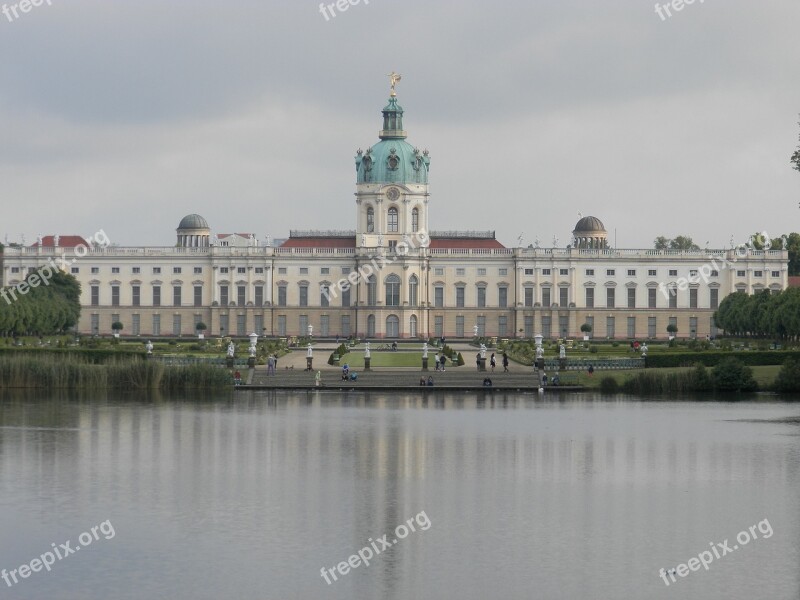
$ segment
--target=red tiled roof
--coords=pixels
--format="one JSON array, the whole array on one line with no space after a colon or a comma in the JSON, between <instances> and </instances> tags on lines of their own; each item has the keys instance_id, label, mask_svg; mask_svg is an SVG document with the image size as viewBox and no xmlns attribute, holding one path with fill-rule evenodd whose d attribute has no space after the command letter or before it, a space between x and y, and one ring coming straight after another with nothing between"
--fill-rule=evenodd
<instances>
[{"instance_id":1,"label":"red tiled roof","mask_svg":"<svg viewBox=\"0 0 800 600\"><path fill-rule=\"evenodd\" d=\"M788 279L788 284L790 288L796 288L800 287L800 276L789 276Z\"/></svg>"},{"instance_id":2,"label":"red tiled roof","mask_svg":"<svg viewBox=\"0 0 800 600\"><path fill-rule=\"evenodd\" d=\"M355 237L299 237L297 238L289 238L280 246L286 248L356 248L356 241Z\"/></svg>"},{"instance_id":3,"label":"red tiled roof","mask_svg":"<svg viewBox=\"0 0 800 600\"><path fill-rule=\"evenodd\" d=\"M88 247L90 245L85 239L80 236L74 235L66 235L62 236L59 236L59 247L72 248L83 245ZM50 235L43 237L41 246L45 247L55 247L55 236ZM32 247L38 247L39 245L38 241L30 246Z\"/></svg>"},{"instance_id":4,"label":"red tiled roof","mask_svg":"<svg viewBox=\"0 0 800 600\"><path fill-rule=\"evenodd\" d=\"M476 238L431 238L430 248L437 249L443 248L454 249L500 249L505 248L497 239Z\"/></svg>"}]
</instances>

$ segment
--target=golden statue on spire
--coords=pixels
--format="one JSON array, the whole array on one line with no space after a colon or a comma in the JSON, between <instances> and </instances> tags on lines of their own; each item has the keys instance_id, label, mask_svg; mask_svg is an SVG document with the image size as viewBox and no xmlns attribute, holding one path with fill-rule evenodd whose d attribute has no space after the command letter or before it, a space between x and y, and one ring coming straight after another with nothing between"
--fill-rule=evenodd
<instances>
[{"instance_id":1,"label":"golden statue on spire","mask_svg":"<svg viewBox=\"0 0 800 600\"><path fill-rule=\"evenodd\" d=\"M396 85L401 79L401 75L393 71L387 76L390 78L391 97L396 97L395 89Z\"/></svg>"}]
</instances>

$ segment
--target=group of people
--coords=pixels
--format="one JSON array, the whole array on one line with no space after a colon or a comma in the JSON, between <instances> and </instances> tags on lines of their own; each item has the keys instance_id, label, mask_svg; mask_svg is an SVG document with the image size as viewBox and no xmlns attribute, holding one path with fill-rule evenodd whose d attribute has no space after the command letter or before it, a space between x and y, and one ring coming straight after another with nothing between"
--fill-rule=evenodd
<instances>
[{"instance_id":1,"label":"group of people","mask_svg":"<svg viewBox=\"0 0 800 600\"><path fill-rule=\"evenodd\" d=\"M350 370L349 365L345 364L342 368L342 372L341 379L345 381L356 381L359 375L355 372Z\"/></svg>"},{"instance_id":2,"label":"group of people","mask_svg":"<svg viewBox=\"0 0 800 600\"><path fill-rule=\"evenodd\" d=\"M434 386L434 381L432 377L433 376L428 376L427 380L423 375L420 379L419 386L423 386L432 387Z\"/></svg>"},{"instance_id":3,"label":"group of people","mask_svg":"<svg viewBox=\"0 0 800 600\"><path fill-rule=\"evenodd\" d=\"M509 372L509 359L506 352L503 352L502 357L502 365L504 369L504 372ZM491 371L494 372L497 365L495 352L492 352L489 362ZM476 358L476 362L479 371L481 368L481 361L482 357L480 352L478 352Z\"/></svg>"},{"instance_id":4,"label":"group of people","mask_svg":"<svg viewBox=\"0 0 800 600\"><path fill-rule=\"evenodd\" d=\"M443 351L434 357L435 367L435 371L445 371L446 357Z\"/></svg>"}]
</instances>

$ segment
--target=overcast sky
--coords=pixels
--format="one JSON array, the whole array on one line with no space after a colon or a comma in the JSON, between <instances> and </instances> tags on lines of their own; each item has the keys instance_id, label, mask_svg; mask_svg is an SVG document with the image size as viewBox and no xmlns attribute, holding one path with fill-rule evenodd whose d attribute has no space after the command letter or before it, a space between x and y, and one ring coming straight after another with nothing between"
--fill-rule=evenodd
<instances>
[{"instance_id":1,"label":"overcast sky","mask_svg":"<svg viewBox=\"0 0 800 600\"><path fill-rule=\"evenodd\" d=\"M0 235L31 244L38 234L90 234L101 229L118 245L173 245L178 220L193 211L206 217L215 233L240 232L285 237L290 229L355 229L355 151L376 142L392 69L403 75L397 90L411 144L431 150L431 229L494 229L503 244L567 242L579 213L600 217L618 247L651 247L655 236L691 235L702 247L744 242L755 229L775 235L800 229L800 176L788 163L798 142L800 103L800 1L784 0L698 0L662 20L651 0L579 1L365 0L326 20L316 0L202 1L46 0L41 6L0 17L0 171L2 207Z\"/></svg>"}]
</instances>

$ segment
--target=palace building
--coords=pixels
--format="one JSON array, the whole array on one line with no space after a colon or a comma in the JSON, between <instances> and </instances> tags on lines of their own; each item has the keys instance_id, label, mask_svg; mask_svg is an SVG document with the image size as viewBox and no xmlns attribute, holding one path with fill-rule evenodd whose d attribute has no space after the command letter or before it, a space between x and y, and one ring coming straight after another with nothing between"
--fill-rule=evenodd
<instances>
[{"instance_id":1,"label":"palace building","mask_svg":"<svg viewBox=\"0 0 800 600\"><path fill-rule=\"evenodd\" d=\"M1 257L4 286L15 285L53 259L79 255L67 267L82 285L82 312L78 329L83 334L108 335L115 320L124 323L123 336L194 336L198 321L207 325L206 335L303 336L312 328L314 336L386 338L472 337L475 325L479 335L505 337L542 335L546 337L581 337L581 324L590 324L592 338L641 339L667 338L666 326L676 323L679 337L716 336L712 313L728 293L786 289L788 285L788 254L782 250L758 251L748 248L691 251L611 248L601 219L585 216L577 222L567 247L504 247L491 231L431 230L429 179L431 155L408 142L401 108L392 89L377 142L355 154L355 230L340 231L294 231L282 242L261 241L252 233L215 234L205 219L193 213L179 221L176 244L158 247L83 246L81 254L71 252L86 242L79 236L46 236L31 247L7 247Z\"/></svg>"}]
</instances>

